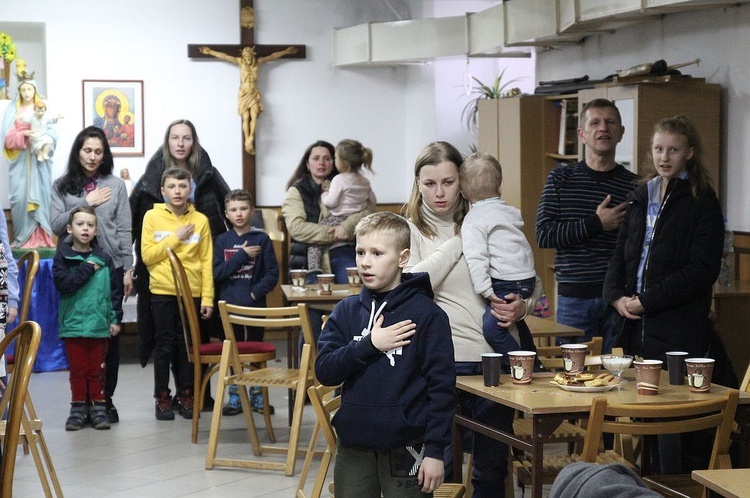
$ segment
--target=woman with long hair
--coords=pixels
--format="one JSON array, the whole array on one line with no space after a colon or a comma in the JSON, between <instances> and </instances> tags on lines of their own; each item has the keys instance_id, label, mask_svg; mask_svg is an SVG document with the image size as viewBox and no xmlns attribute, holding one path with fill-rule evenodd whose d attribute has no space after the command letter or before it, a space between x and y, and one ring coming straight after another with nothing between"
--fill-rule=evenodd
<instances>
[{"instance_id":1,"label":"woman with long hair","mask_svg":"<svg viewBox=\"0 0 750 498\"><path fill-rule=\"evenodd\" d=\"M97 217L97 245L113 259L116 278L123 284L123 296L131 293L133 282L133 267L130 208L125 183L118 177L113 175L114 161L105 133L99 127L89 126L78 133L72 145L65 174L56 180L53 186L50 213L53 233L58 236L58 243L62 243L68 234L66 229L71 211L82 206L93 207ZM120 358L119 335L110 337L105 362L105 399L110 423L119 422L119 414L112 401L117 384Z\"/></svg>"}]
</instances>

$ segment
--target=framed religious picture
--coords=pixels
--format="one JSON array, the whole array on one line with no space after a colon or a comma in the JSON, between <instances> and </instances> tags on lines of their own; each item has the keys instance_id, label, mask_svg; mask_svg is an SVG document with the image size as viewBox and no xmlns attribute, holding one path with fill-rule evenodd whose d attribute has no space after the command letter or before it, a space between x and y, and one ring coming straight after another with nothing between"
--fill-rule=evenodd
<instances>
[{"instance_id":1,"label":"framed religious picture","mask_svg":"<svg viewBox=\"0 0 750 498\"><path fill-rule=\"evenodd\" d=\"M83 80L83 121L84 127L93 125L102 129L107 137L113 156L144 156L144 123L143 80Z\"/></svg>"}]
</instances>

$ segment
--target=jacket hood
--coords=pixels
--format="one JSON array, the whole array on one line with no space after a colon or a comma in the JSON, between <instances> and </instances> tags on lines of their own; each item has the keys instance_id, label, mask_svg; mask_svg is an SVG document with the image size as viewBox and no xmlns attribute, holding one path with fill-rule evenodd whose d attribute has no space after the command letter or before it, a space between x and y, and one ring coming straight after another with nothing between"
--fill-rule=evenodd
<instances>
[{"instance_id":1,"label":"jacket hood","mask_svg":"<svg viewBox=\"0 0 750 498\"><path fill-rule=\"evenodd\" d=\"M601 465L583 462L576 462L565 467L555 480L550 493L550 498L597 498L601 497L614 498L638 498L657 497L661 495L647 488L641 479L631 470L620 464Z\"/></svg>"}]
</instances>

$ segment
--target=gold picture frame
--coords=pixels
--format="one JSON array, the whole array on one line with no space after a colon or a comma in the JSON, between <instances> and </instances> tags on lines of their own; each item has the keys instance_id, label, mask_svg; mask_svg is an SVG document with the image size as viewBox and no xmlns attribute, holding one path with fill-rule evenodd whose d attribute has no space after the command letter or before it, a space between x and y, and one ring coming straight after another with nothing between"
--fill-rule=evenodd
<instances>
[{"instance_id":1,"label":"gold picture frame","mask_svg":"<svg viewBox=\"0 0 750 498\"><path fill-rule=\"evenodd\" d=\"M96 126L102 129L107 137L113 156L144 156L144 123L143 80L82 80L83 102L83 126Z\"/></svg>"}]
</instances>

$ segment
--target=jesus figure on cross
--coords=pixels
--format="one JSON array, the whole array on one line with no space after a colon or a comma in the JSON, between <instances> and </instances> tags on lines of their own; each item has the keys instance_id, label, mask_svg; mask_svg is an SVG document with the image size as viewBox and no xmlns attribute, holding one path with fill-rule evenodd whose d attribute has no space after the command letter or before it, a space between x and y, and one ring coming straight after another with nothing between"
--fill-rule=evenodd
<instances>
[{"instance_id":1,"label":"jesus figure on cross","mask_svg":"<svg viewBox=\"0 0 750 498\"><path fill-rule=\"evenodd\" d=\"M263 64L297 52L296 47L290 47L258 59L252 47L244 47L240 57L231 56L225 53L219 52L204 46L198 49L202 53L235 64L239 67L241 80L238 95L238 113L242 119L242 125L245 143L245 149L248 154L255 155L254 141L257 118L263 110L260 94L257 87L258 71L259 66Z\"/></svg>"}]
</instances>

